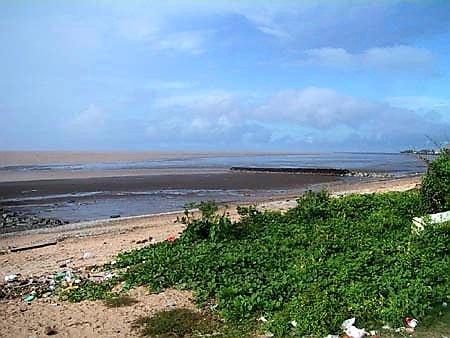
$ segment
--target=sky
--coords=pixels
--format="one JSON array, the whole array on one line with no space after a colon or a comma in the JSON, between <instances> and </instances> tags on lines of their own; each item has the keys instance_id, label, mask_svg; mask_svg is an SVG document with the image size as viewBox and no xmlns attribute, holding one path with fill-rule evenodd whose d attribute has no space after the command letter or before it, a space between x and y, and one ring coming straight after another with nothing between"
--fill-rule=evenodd
<instances>
[{"instance_id":1,"label":"sky","mask_svg":"<svg viewBox=\"0 0 450 338\"><path fill-rule=\"evenodd\" d=\"M430 148L450 140L450 1L330 1L219 1L136 1L43 1L0 0L0 150L137 150L160 151L372 151L396 152L409 148L417 149Z\"/></svg>"}]
</instances>

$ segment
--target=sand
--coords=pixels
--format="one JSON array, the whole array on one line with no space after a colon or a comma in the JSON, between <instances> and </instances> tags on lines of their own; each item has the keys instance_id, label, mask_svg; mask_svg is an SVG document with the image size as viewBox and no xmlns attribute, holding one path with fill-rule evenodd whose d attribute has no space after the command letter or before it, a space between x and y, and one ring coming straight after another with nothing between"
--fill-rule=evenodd
<instances>
[{"instance_id":1,"label":"sand","mask_svg":"<svg viewBox=\"0 0 450 338\"><path fill-rule=\"evenodd\" d=\"M184 229L182 224L174 223L177 213L161 215L129 218L124 220L111 220L95 223L91 227L60 230L56 229L49 233L33 233L2 237L1 244L3 250L9 246L22 246L57 239L58 243L52 246L26 251L0 255L0 279L8 274L21 272L23 276L37 276L66 270L59 267L61 260L72 259L67 268L73 269L111 261L120 252L149 244L136 244L136 242L151 237L160 242L170 235L176 235ZM117 309L109 309L100 301L87 301L77 304L63 303L54 298L36 300L25 306L21 299L0 302L0 337L14 337L45 336L45 327L55 325L59 337L129 337L138 336L137 332L131 330L131 322L142 315L147 315L167 308L166 304L175 302L177 307L194 308L191 293L167 290L156 295L150 295L144 287L131 291L131 296L139 301L133 306ZM373 182L360 182L330 185L330 190L335 196L356 192L366 193L409 190L421 183L421 177L406 178ZM257 207L264 209L286 210L296 205L294 197L284 197L284 199L261 202ZM82 259L85 252L93 253L89 259ZM237 217L233 206L230 210L232 217Z\"/></svg>"},{"instance_id":2,"label":"sand","mask_svg":"<svg viewBox=\"0 0 450 338\"><path fill-rule=\"evenodd\" d=\"M183 174L162 175L106 177L75 179L61 179L7 182L0 182L0 199L34 197L62 194L101 191L108 192L149 191L169 189L228 190L247 190L296 189L318 183L337 181L340 177L318 175L271 173L248 173L225 172L221 173Z\"/></svg>"}]
</instances>

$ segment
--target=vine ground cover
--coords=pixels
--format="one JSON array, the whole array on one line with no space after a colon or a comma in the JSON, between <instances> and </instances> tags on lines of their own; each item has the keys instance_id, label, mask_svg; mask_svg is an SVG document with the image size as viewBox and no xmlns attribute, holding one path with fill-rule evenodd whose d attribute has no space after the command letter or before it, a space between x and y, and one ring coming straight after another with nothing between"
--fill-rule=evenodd
<instances>
[{"instance_id":1,"label":"vine ground cover","mask_svg":"<svg viewBox=\"0 0 450 338\"><path fill-rule=\"evenodd\" d=\"M188 288L194 290L199 305L214 304L222 317L241 326L254 325L256 318L263 316L269 320L259 328L280 336L290 334L298 335L338 333L343 319L357 317L359 326L377 328L389 322L393 327L401 326L405 317L423 318L433 307L449 299L450 259L448 254L450 227L448 223L428 229L419 235L411 234L411 220L420 208L419 191L366 195L353 195L341 198L330 198L326 192L308 193L298 200L298 206L285 214L277 212L260 212L252 208L241 208L242 220L233 224L225 215L217 215L215 208L205 204L210 210L201 220L186 219L187 228L176 242L165 242L119 255L115 267L124 269L117 279L98 285L88 283L68 296L73 300L110 297L113 286L124 280L124 290L144 284L155 291L170 287ZM291 326L290 321L297 321L297 327Z\"/></svg>"},{"instance_id":2,"label":"vine ground cover","mask_svg":"<svg viewBox=\"0 0 450 338\"><path fill-rule=\"evenodd\" d=\"M325 191L317 193L309 192L298 199L298 206L283 214L279 212L261 212L252 207L239 209L242 219L234 223L224 214L219 214L216 205L209 203L201 203L202 218L194 219L187 211L183 220L187 228L176 241L167 241L119 255L114 267L121 271L116 279L99 284L87 282L68 296L71 301L112 297L112 288L122 281L124 290L145 284L154 292L170 287L186 288L194 291L199 306L210 307L235 328L241 328L242 336L250 330L273 333L277 336L323 335L340 332L343 320L356 316L358 326L377 330L387 323L392 327L404 326L404 317L413 317L421 320L450 299L450 274L449 239L450 223L431 226L418 235L411 233L411 218L424 214L424 199L448 201L448 195L415 190L407 192L349 196L340 198L331 198ZM446 164L439 163L438 169L449 168ZM262 315L268 322L257 322Z\"/></svg>"}]
</instances>

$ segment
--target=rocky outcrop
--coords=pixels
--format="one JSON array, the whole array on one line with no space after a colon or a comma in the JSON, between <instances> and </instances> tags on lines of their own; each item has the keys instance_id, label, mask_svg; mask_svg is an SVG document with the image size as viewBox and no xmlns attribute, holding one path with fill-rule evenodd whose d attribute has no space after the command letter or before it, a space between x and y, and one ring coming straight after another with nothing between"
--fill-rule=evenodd
<instances>
[{"instance_id":1,"label":"rocky outcrop","mask_svg":"<svg viewBox=\"0 0 450 338\"><path fill-rule=\"evenodd\" d=\"M236 172L251 172L274 173L290 173L299 174L320 175L327 176L364 177L387 178L394 177L395 175L389 173L377 172L351 171L347 169L325 168L279 168L257 167L231 167L230 170Z\"/></svg>"},{"instance_id":2,"label":"rocky outcrop","mask_svg":"<svg viewBox=\"0 0 450 338\"><path fill-rule=\"evenodd\" d=\"M17 212L1 208L0 209L0 234L5 233L39 228L46 227L53 227L69 223L58 219L45 218L41 218L34 216L25 215Z\"/></svg>"}]
</instances>

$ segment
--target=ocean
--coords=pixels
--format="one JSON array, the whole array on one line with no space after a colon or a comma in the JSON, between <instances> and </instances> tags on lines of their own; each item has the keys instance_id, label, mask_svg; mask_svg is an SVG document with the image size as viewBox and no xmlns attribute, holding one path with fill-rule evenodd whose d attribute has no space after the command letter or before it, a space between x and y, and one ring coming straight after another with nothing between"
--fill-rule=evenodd
<instances>
[{"instance_id":1,"label":"ocean","mask_svg":"<svg viewBox=\"0 0 450 338\"><path fill-rule=\"evenodd\" d=\"M336 168L367 172L386 173L400 176L420 174L426 172L426 165L413 155L388 153L334 153L288 154L160 154L153 156L146 153L123 156L105 155L88 153L83 158L83 153L77 153L76 157L66 153L45 155L34 153L26 153L21 157L14 153L15 159L7 158L8 153L0 153L0 206L32 215L49 218L56 218L72 222L108 218L113 215L129 216L181 210L188 204L212 200L223 203L253 202L273 196L294 195L311 188L319 189L333 182L358 179L294 174L236 173L228 171L230 167L303 168Z\"/></svg>"}]
</instances>

